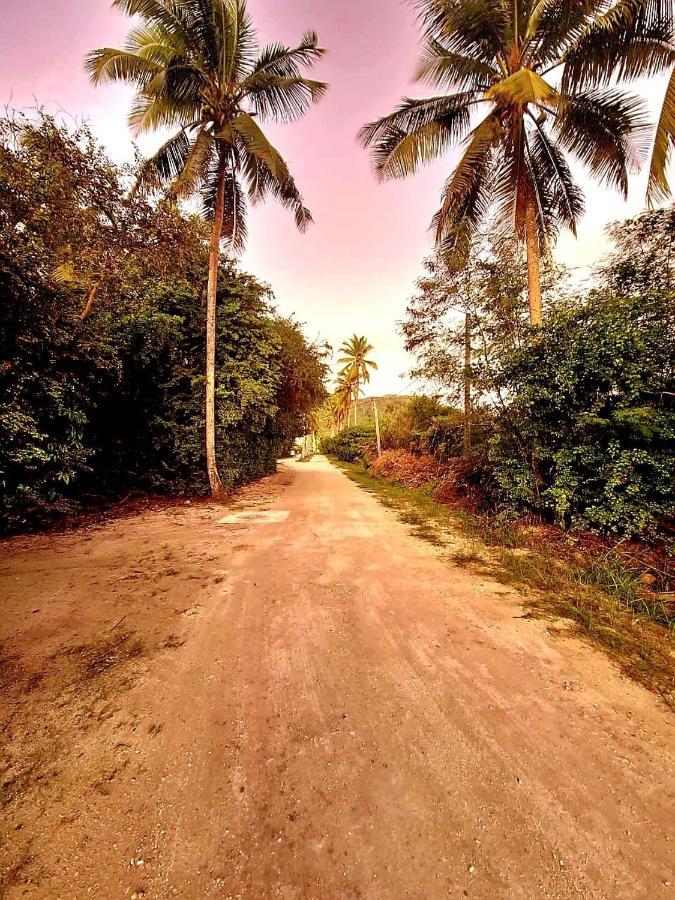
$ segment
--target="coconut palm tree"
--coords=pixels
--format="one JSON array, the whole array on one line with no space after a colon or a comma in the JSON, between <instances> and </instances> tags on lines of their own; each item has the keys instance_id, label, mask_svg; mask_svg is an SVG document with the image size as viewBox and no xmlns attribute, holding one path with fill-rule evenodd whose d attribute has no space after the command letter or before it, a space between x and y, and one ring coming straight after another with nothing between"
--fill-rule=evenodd
<instances>
[{"instance_id":1,"label":"coconut palm tree","mask_svg":"<svg viewBox=\"0 0 675 900\"><path fill-rule=\"evenodd\" d=\"M307 33L296 48L273 44L258 52L256 35L245 0L115 0L112 4L140 21L130 33L124 49L101 48L89 54L86 63L92 82L121 81L132 84L137 90L129 121L135 133L170 127L178 129L143 166L140 180L154 188L166 183L174 200L201 193L204 210L212 223L207 296L206 377L206 450L208 474L214 497L224 494L216 459L215 408L216 307L221 245L225 242L230 253L242 250L246 237L247 196L254 204L271 195L292 211L298 228L303 231L312 220L284 159L266 137L258 122L272 120L287 122L302 116L324 93L327 85L305 78L301 72L322 57L315 33Z\"/></svg>"},{"instance_id":2,"label":"coconut palm tree","mask_svg":"<svg viewBox=\"0 0 675 900\"><path fill-rule=\"evenodd\" d=\"M514 233L527 250L531 323L538 327L542 321L540 262L561 227L574 231L584 210L584 195L572 175L567 157L573 156L600 181L627 193L629 173L640 164L646 114L643 102L613 86L599 87L592 49L605 67L629 75L653 71L666 64L668 24L657 15L665 0L643 0L644 9L632 27L639 35L639 50L623 60L617 46L596 47L597 36L614 4L605 0L418 0L425 46L417 77L441 91L428 99L405 99L393 113L362 128L362 144L371 148L377 174L383 179L405 177L465 140L462 156L444 187L441 206L433 221L438 248L460 258L466 256L473 236L487 222ZM623 0L634 5L641 0Z\"/></svg>"},{"instance_id":3,"label":"coconut palm tree","mask_svg":"<svg viewBox=\"0 0 675 900\"><path fill-rule=\"evenodd\" d=\"M354 424L357 424L358 403L362 384L370 383L370 371L378 368L376 363L367 356L374 348L365 337L353 336L341 346L340 351L343 355L338 361L343 368L340 373L341 380L352 384L355 398L354 414Z\"/></svg>"}]
</instances>

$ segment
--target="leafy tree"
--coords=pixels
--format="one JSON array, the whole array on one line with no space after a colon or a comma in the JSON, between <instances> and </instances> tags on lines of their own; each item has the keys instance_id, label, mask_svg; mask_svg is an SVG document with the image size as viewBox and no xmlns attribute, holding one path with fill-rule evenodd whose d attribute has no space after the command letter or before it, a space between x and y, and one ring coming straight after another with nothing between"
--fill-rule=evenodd
<instances>
[{"instance_id":1,"label":"leafy tree","mask_svg":"<svg viewBox=\"0 0 675 900\"><path fill-rule=\"evenodd\" d=\"M627 193L629 174L641 162L639 138L647 121L643 102L613 86L598 86L608 72L632 77L652 73L671 64L671 14L664 15L665 2L636 0L572 2L568 0L517 0L507 3L488 0L418 0L425 38L418 78L443 92L426 99L405 99L393 113L362 128L361 141L372 149L376 171L382 179L405 177L466 138L462 156L444 188L441 206L433 221L438 248L465 259L477 231L489 221L505 231L515 228L516 237L527 247L530 318L533 325L542 324L540 260L561 227L574 231L584 210L584 197L570 170L569 155L587 167L596 179ZM627 5L640 8L629 26L635 38L627 49L621 46L620 30L607 27Z\"/></svg>"},{"instance_id":2,"label":"leafy tree","mask_svg":"<svg viewBox=\"0 0 675 900\"><path fill-rule=\"evenodd\" d=\"M329 352L327 346L308 342L299 325L293 318L275 320L274 331L279 342L279 360L283 376L277 393L276 404L279 410L277 417L284 434L289 437L289 445L284 449L288 452L291 448L290 440L308 432L310 419L315 410L326 400L327 394L325 384L328 373L326 358Z\"/></svg>"},{"instance_id":3,"label":"leafy tree","mask_svg":"<svg viewBox=\"0 0 675 900\"><path fill-rule=\"evenodd\" d=\"M673 296L621 297L600 290L587 301L562 303L551 319L544 338L521 349L506 360L501 377L502 389L511 396L507 413L496 420L491 452L500 492L509 505L551 514L559 524L648 537L675 515L675 418L672 397L675 381Z\"/></svg>"},{"instance_id":4,"label":"leafy tree","mask_svg":"<svg viewBox=\"0 0 675 900\"><path fill-rule=\"evenodd\" d=\"M14 116L0 124L0 533L46 523L91 501L139 492L200 492L208 490L204 453L203 354L206 326L203 309L208 238L202 219L182 214L174 205L149 203L140 194L128 195L136 173L114 168L84 127L70 131L39 114L33 122ZM224 352L216 368L219 463L224 483L230 487L274 470L277 459L293 438L297 424L324 393L324 351L308 342L297 324L273 314L270 289L230 265L220 267L218 301L226 314L218 319L218 340ZM88 295L85 273L93 272L99 244L92 203L101 211L99 228L114 241L119 255L89 315L81 319ZM65 280L58 272L67 251L81 277ZM112 221L127 223L126 231L114 232Z\"/></svg>"},{"instance_id":5,"label":"leafy tree","mask_svg":"<svg viewBox=\"0 0 675 900\"><path fill-rule=\"evenodd\" d=\"M223 486L217 468L215 434L215 382L217 289L221 242L225 240L230 251L240 251L246 239L246 192L254 203L272 195L293 212L297 226L304 231L312 218L282 157L262 131L257 120L295 121L324 93L326 84L304 78L300 72L323 56L314 33L308 32L295 49L272 43L257 55L257 39L245 0L114 0L114 5L142 21L129 35L124 50L104 48L88 54L87 67L94 83L119 80L132 84L137 92L129 123L136 132L171 127L180 128L143 168L142 179L146 184L169 183L174 199L201 193L205 212L212 224L207 295L206 364L206 454L209 479L214 496L222 496Z\"/></svg>"},{"instance_id":6,"label":"leafy tree","mask_svg":"<svg viewBox=\"0 0 675 900\"><path fill-rule=\"evenodd\" d=\"M340 373L340 377L343 382L353 386L353 394L355 399L354 412L354 424L357 425L358 403L361 392L361 385L369 383L371 370L377 370L377 364L372 360L368 358L368 354L374 349L365 337L360 337L353 335L348 341L344 342L339 351L344 355L337 362L343 367Z\"/></svg>"},{"instance_id":7,"label":"leafy tree","mask_svg":"<svg viewBox=\"0 0 675 900\"><path fill-rule=\"evenodd\" d=\"M505 354L526 342L529 330L525 316L527 284L527 268L521 256L510 252L503 244L482 237L473 245L467 260L461 265L453 265L444 254L438 253L425 261L425 274L417 281L417 291L410 301L401 328L407 350L415 355L418 363L412 374L415 379L428 381L437 387L452 404L459 404L468 377L476 403L502 404L495 390L495 379ZM559 296L563 272L548 265L543 272L547 293ZM466 321L469 317L471 341L471 364L467 373Z\"/></svg>"}]
</instances>

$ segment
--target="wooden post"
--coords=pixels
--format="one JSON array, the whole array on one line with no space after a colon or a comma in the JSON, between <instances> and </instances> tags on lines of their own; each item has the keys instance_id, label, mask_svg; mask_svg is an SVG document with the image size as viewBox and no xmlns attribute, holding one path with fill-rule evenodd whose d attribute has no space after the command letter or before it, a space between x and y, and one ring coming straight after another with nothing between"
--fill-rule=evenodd
<instances>
[{"instance_id":1,"label":"wooden post","mask_svg":"<svg viewBox=\"0 0 675 900\"><path fill-rule=\"evenodd\" d=\"M379 418L379 414L377 404L375 400L373 400L373 404L375 421L376 432L377 446L377 451L378 459L382 455L381 439L380 425Z\"/></svg>"}]
</instances>

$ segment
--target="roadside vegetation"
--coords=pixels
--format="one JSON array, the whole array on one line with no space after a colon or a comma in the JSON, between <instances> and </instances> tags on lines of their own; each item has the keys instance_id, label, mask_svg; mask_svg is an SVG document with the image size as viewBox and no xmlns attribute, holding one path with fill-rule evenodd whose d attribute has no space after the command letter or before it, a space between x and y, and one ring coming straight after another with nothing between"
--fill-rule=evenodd
<instances>
[{"instance_id":1,"label":"roadside vegetation","mask_svg":"<svg viewBox=\"0 0 675 900\"><path fill-rule=\"evenodd\" d=\"M207 276L205 399L206 408L205 429L206 462L212 495L221 498L227 490L218 469L216 433L216 370L218 285L222 246L232 255L241 252L247 239L247 205L273 197L293 213L296 226L303 232L313 220L287 165L258 123L296 121L324 95L327 85L302 75L324 55L315 33L307 32L295 48L276 43L258 50L257 33L245 0L177 3L140 0L113 0L113 5L138 19L123 49L105 47L89 53L85 64L94 83L122 80L137 91L128 122L136 134L169 128L176 129L155 155L139 166L137 186L152 190L163 186L173 201L199 196L210 231Z\"/></svg>"},{"instance_id":2,"label":"roadside vegetation","mask_svg":"<svg viewBox=\"0 0 675 900\"><path fill-rule=\"evenodd\" d=\"M584 283L555 264L551 252L561 230L575 232L587 204L578 177L580 163L593 179L626 195L635 172L648 167L647 202L670 199L669 164L675 139L674 93L675 41L672 3L655 0L578 3L508 3L418 0L422 48L417 80L434 88L436 95L404 99L395 111L363 127L360 140L371 151L375 174L382 180L403 178L461 144L461 152L443 188L440 207L432 223L436 252L427 260L401 327L407 349L417 361L412 376L428 385L428 393L382 415L378 431L368 423L352 429L341 412L340 389L321 413L323 450L344 464L353 478L396 507L421 536L455 548L454 562L477 567L525 589L533 610L573 619L583 632L606 647L626 670L673 702L675 485L675 210L654 208L609 230L614 248ZM659 75L667 86L657 123L650 123L638 80Z\"/></svg>"},{"instance_id":3,"label":"roadside vegetation","mask_svg":"<svg viewBox=\"0 0 675 900\"><path fill-rule=\"evenodd\" d=\"M131 192L139 170L118 168L109 161L86 128L68 129L46 116L11 115L0 121L0 534L50 524L84 506L141 494L208 492L204 443L204 370L205 310L209 233L202 218L181 212L173 203ZM276 315L270 289L229 262L222 262L218 282L220 352L216 368L218 458L223 482L229 488L273 471L278 457L288 451L311 409L324 398L324 350L309 344L297 323Z\"/></svg>"}]
</instances>

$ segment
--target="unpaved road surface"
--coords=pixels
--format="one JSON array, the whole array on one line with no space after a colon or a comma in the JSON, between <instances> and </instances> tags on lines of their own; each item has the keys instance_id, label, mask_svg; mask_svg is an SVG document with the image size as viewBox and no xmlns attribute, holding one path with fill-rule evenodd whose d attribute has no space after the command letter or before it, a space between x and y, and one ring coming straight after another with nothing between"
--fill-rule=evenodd
<instances>
[{"instance_id":1,"label":"unpaved road surface","mask_svg":"<svg viewBox=\"0 0 675 900\"><path fill-rule=\"evenodd\" d=\"M71 534L11 540L0 545L2 684L0 869L6 898L271 897L294 898L673 898L675 819L672 717L655 699L617 674L603 657L573 638L550 635L545 623L523 618L517 595L450 565L387 510L321 458L307 465L285 463L278 475L241 493L232 506L178 505Z\"/></svg>"}]
</instances>

